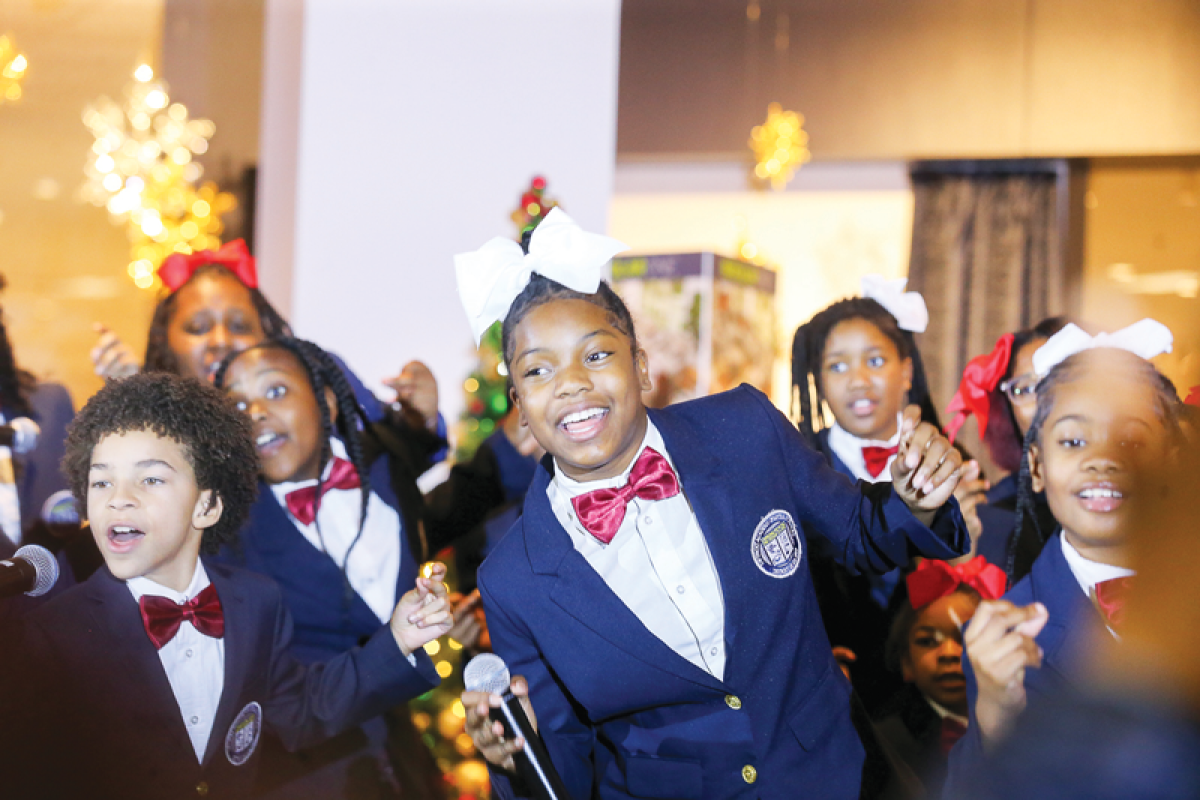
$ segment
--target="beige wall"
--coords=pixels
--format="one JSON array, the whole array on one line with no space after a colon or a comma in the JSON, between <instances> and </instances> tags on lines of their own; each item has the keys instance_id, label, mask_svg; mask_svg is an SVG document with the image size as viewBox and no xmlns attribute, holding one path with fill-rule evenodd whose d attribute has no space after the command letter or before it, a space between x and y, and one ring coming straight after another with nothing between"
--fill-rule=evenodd
<instances>
[{"instance_id":1,"label":"beige wall","mask_svg":"<svg viewBox=\"0 0 1200 800\"><path fill-rule=\"evenodd\" d=\"M1200 152L1200 3L1192 0L790 0L760 3L763 12L756 26L747 22L746 2L626 0L623 28L618 140L620 154L744 154L750 127L765 118L766 104L774 99L806 115L815 159L891 159L987 157L1133 155ZM781 58L773 45L778 11L788 13L789 47Z\"/></svg>"}]
</instances>

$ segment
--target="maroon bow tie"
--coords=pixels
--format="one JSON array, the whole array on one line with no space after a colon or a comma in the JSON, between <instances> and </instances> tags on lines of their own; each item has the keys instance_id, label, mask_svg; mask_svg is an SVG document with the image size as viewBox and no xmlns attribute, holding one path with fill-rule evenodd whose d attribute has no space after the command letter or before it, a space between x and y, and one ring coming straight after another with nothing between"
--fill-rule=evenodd
<instances>
[{"instance_id":1,"label":"maroon bow tie","mask_svg":"<svg viewBox=\"0 0 1200 800\"><path fill-rule=\"evenodd\" d=\"M677 476L665 458L648 446L637 459L630 473L628 481L624 487L599 489L573 498L572 503L580 522L587 531L603 544L609 544L620 528L625 515L628 502L635 496L647 500L663 500L677 495L680 490Z\"/></svg>"},{"instance_id":2,"label":"maroon bow tie","mask_svg":"<svg viewBox=\"0 0 1200 800\"><path fill-rule=\"evenodd\" d=\"M1119 630L1124 621L1125 607L1129 592L1133 584L1133 577L1121 577L1099 582L1093 587L1095 602L1109 628L1113 630Z\"/></svg>"},{"instance_id":3,"label":"maroon bow tie","mask_svg":"<svg viewBox=\"0 0 1200 800\"><path fill-rule=\"evenodd\" d=\"M284 496L289 513L303 524L310 525L315 520L318 503L316 485L295 489ZM358 474L351 463L334 456L329 477L322 484L322 495L333 489L346 490L360 488L361 484Z\"/></svg>"},{"instance_id":4,"label":"maroon bow tie","mask_svg":"<svg viewBox=\"0 0 1200 800\"><path fill-rule=\"evenodd\" d=\"M942 718L940 736L940 747L943 754L948 755L953 746L964 736L967 731L967 727L960 722L948 716Z\"/></svg>"},{"instance_id":5,"label":"maroon bow tie","mask_svg":"<svg viewBox=\"0 0 1200 800\"><path fill-rule=\"evenodd\" d=\"M872 478L877 478L887 465L890 458L898 452L898 445L889 447L871 446L862 446L862 452L866 469Z\"/></svg>"},{"instance_id":6,"label":"maroon bow tie","mask_svg":"<svg viewBox=\"0 0 1200 800\"><path fill-rule=\"evenodd\" d=\"M215 638L223 637L225 625L221 604L214 586L210 584L195 597L183 604L178 604L166 597L143 595L139 600L139 606L146 631L150 639L157 649L161 649L175 636L183 621L190 621L200 633Z\"/></svg>"}]
</instances>

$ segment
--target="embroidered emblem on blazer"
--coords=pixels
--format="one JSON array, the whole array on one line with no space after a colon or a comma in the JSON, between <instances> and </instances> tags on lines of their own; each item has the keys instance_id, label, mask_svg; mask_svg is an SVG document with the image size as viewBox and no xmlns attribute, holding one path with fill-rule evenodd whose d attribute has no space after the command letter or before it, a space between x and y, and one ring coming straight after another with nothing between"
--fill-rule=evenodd
<instances>
[{"instance_id":1,"label":"embroidered emblem on blazer","mask_svg":"<svg viewBox=\"0 0 1200 800\"><path fill-rule=\"evenodd\" d=\"M755 564L764 574L774 578L785 578L793 575L800 563L802 554L801 542L795 522L790 514L783 510L772 510L760 521L753 534L751 545L751 551Z\"/></svg>"}]
</instances>

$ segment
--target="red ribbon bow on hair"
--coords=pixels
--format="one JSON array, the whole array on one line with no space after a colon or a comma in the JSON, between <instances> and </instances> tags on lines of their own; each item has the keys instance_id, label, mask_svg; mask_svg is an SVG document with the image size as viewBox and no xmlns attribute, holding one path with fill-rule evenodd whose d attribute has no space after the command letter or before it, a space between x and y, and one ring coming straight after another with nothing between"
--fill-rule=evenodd
<instances>
[{"instance_id":1,"label":"red ribbon bow on hair","mask_svg":"<svg viewBox=\"0 0 1200 800\"><path fill-rule=\"evenodd\" d=\"M177 290L201 267L208 264L217 264L227 267L242 284L251 289L258 287L255 262L243 239L237 239L224 245L217 250L202 250L189 254L175 253L165 259L158 270L158 275L171 293Z\"/></svg>"},{"instance_id":2,"label":"red ribbon bow on hair","mask_svg":"<svg viewBox=\"0 0 1200 800\"><path fill-rule=\"evenodd\" d=\"M952 420L946 425L946 432L951 444L969 415L974 414L977 418L980 437L985 435L990 413L990 397L1000 382L1009 364L1014 334L1007 333L1000 337L991 353L971 359L964 370L959 388L946 409Z\"/></svg>"},{"instance_id":3,"label":"red ribbon bow on hair","mask_svg":"<svg viewBox=\"0 0 1200 800\"><path fill-rule=\"evenodd\" d=\"M995 600L1002 596L1007 584L1007 577L1003 570L991 564L982 556L977 556L965 564L954 566L945 561L926 559L906 579L911 608L918 609L952 593L962 584L976 590L984 600Z\"/></svg>"}]
</instances>

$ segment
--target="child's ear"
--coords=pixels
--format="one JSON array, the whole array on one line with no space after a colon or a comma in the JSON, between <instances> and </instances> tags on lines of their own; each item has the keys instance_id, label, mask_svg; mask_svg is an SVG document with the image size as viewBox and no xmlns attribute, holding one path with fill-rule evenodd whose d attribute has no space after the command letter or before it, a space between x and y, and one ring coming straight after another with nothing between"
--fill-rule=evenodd
<instances>
[{"instance_id":1,"label":"child's ear","mask_svg":"<svg viewBox=\"0 0 1200 800\"><path fill-rule=\"evenodd\" d=\"M913 378L913 362L911 357L902 360L902 378L905 392L911 391Z\"/></svg>"},{"instance_id":2,"label":"child's ear","mask_svg":"<svg viewBox=\"0 0 1200 800\"><path fill-rule=\"evenodd\" d=\"M331 387L325 386L323 392L326 405L328 409L331 425L336 426L338 419L338 408L336 395Z\"/></svg>"},{"instance_id":3,"label":"child's ear","mask_svg":"<svg viewBox=\"0 0 1200 800\"><path fill-rule=\"evenodd\" d=\"M647 392L652 390L653 386L648 365L648 357L644 349L639 347L634 354L634 364L638 374L639 384L640 391Z\"/></svg>"},{"instance_id":4,"label":"child's ear","mask_svg":"<svg viewBox=\"0 0 1200 800\"><path fill-rule=\"evenodd\" d=\"M528 427L528 422L524 414L521 402L514 386L510 385L508 391L511 407L517 410L519 424L523 427Z\"/></svg>"},{"instance_id":5,"label":"child's ear","mask_svg":"<svg viewBox=\"0 0 1200 800\"><path fill-rule=\"evenodd\" d=\"M1040 450L1037 444L1030 444L1027 456L1031 479L1031 486L1034 492L1039 493L1045 491L1045 483L1043 467L1043 463L1040 457Z\"/></svg>"},{"instance_id":6,"label":"child's ear","mask_svg":"<svg viewBox=\"0 0 1200 800\"><path fill-rule=\"evenodd\" d=\"M204 490L200 494L193 512L192 519L193 527L203 530L211 527L218 522L223 512L223 504L220 496L210 490Z\"/></svg>"}]
</instances>

